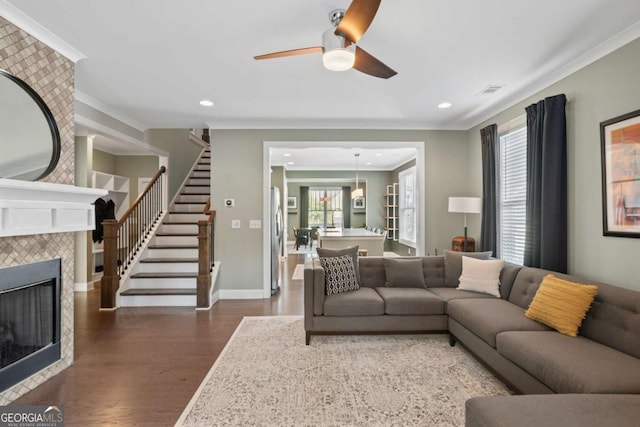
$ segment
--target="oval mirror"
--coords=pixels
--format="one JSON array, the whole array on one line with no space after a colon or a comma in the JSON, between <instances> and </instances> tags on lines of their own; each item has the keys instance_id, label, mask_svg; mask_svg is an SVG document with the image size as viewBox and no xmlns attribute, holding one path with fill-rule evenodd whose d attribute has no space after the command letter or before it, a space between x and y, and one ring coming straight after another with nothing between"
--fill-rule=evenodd
<instances>
[{"instance_id":1,"label":"oval mirror","mask_svg":"<svg viewBox=\"0 0 640 427\"><path fill-rule=\"evenodd\" d=\"M43 178L54 170L60 155L60 136L55 120L51 112L40 96L24 81L4 70L0 70L0 178L35 181Z\"/></svg>"}]
</instances>

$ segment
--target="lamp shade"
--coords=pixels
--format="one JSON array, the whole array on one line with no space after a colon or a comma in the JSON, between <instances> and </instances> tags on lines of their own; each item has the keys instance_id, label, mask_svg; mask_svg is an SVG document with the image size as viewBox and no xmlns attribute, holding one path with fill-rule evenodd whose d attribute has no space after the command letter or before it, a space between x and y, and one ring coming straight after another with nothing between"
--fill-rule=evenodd
<instances>
[{"instance_id":1,"label":"lamp shade","mask_svg":"<svg viewBox=\"0 0 640 427\"><path fill-rule=\"evenodd\" d=\"M481 213L482 209L482 199L479 197L449 197L448 206L448 211L454 213Z\"/></svg>"}]
</instances>

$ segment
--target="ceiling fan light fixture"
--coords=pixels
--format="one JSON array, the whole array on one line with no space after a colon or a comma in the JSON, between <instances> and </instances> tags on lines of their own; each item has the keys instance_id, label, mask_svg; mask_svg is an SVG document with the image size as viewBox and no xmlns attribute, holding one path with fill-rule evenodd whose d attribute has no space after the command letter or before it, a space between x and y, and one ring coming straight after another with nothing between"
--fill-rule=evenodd
<instances>
[{"instance_id":1,"label":"ceiling fan light fixture","mask_svg":"<svg viewBox=\"0 0 640 427\"><path fill-rule=\"evenodd\" d=\"M346 48L337 48L331 50L325 51L323 55L323 63L325 67L329 70L334 71L343 71L351 69L355 63L355 53L352 49Z\"/></svg>"}]
</instances>

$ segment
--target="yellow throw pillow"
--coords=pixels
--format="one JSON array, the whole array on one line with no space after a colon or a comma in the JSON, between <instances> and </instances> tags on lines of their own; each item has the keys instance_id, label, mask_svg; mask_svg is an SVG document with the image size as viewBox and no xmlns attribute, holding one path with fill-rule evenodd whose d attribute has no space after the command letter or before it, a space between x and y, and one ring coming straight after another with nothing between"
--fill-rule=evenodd
<instances>
[{"instance_id":1,"label":"yellow throw pillow","mask_svg":"<svg viewBox=\"0 0 640 427\"><path fill-rule=\"evenodd\" d=\"M563 334L575 337L580 326L596 295L598 290L597 286L579 284L558 278L552 274L548 274L544 278L525 314L529 318L541 322Z\"/></svg>"}]
</instances>

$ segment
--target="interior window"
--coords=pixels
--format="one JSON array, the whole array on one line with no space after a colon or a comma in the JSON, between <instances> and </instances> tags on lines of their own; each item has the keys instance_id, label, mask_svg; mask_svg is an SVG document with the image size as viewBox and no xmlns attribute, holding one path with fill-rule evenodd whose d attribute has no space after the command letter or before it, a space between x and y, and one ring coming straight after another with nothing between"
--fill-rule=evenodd
<instances>
[{"instance_id":1,"label":"interior window","mask_svg":"<svg viewBox=\"0 0 640 427\"><path fill-rule=\"evenodd\" d=\"M525 124L519 122L518 126L514 126L499 133L500 154L499 165L498 239L498 256L507 261L517 264L522 265L524 256L526 214L526 171L527 133Z\"/></svg>"},{"instance_id":2,"label":"interior window","mask_svg":"<svg viewBox=\"0 0 640 427\"><path fill-rule=\"evenodd\" d=\"M343 209L342 204L343 196L341 188L312 188L309 189L309 200L308 221L309 227L336 227L341 228L343 224Z\"/></svg>"},{"instance_id":3,"label":"interior window","mask_svg":"<svg viewBox=\"0 0 640 427\"><path fill-rule=\"evenodd\" d=\"M416 214L417 203L416 172L416 167L414 166L399 173L399 241L403 244L415 248L417 237Z\"/></svg>"}]
</instances>

